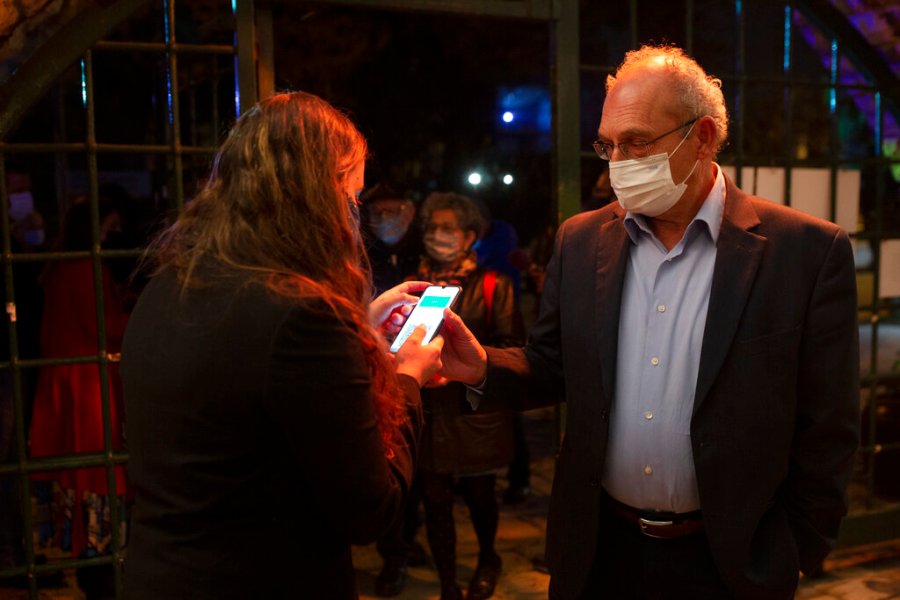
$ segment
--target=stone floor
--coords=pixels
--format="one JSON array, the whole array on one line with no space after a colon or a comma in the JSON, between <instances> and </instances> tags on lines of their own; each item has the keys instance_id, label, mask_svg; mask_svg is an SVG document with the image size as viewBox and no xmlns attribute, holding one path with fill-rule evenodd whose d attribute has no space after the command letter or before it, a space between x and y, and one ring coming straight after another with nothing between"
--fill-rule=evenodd
<instances>
[{"instance_id":1,"label":"stone floor","mask_svg":"<svg viewBox=\"0 0 900 600\"><path fill-rule=\"evenodd\" d=\"M553 419L551 411L539 411L526 414L526 429L532 454L532 494L525 503L513 506L501 506L497 548L503 559L504 570L494 596L497 600L536 600L547 598L549 576L536 569L533 558L543 555L544 531L553 469L552 444ZM900 539L882 543L834 551L825 563L825 576L817 579L802 579L796 598L802 600L863 600L900 599ZM456 506L458 580L463 589L474 571L478 547L464 504L459 500ZM438 578L432 564L410 568L406 588L396 600L437 600L439 596ZM382 563L373 546L354 548L354 563L357 567L359 587L363 600L375 600L373 585ZM424 528L419 533L418 539L427 550ZM505 480L498 480L498 494L505 490Z\"/></svg>"},{"instance_id":2,"label":"stone floor","mask_svg":"<svg viewBox=\"0 0 900 600\"><path fill-rule=\"evenodd\" d=\"M549 576L535 568L534 558L543 555L544 533L553 469L553 432L555 423L552 411L537 411L526 414L526 430L532 455L532 494L524 503L513 506L502 506L496 546L503 559L504 569L494 597L498 600L537 600L546 598ZM796 598L802 600L863 600L900 599L900 538L880 544L837 550L826 561L826 573L821 579L802 580ZM460 500L455 507L458 541L458 582L464 587L474 571L477 552L477 543L465 508ZM410 568L406 589L396 600L438 600L439 584L433 565ZM354 548L354 558L362 600L374 600L374 580L381 567L381 560L373 546ZM76 587L73 573L67 573L67 586L40 590L40 600L85 600L85 595ZM4 589L0 581L0 600L25 600L29 595L23 590ZM502 477L498 482L498 494L502 494L506 484ZM424 528L419 533L419 540L427 550ZM304 598L299 589L297 598Z\"/></svg>"}]
</instances>

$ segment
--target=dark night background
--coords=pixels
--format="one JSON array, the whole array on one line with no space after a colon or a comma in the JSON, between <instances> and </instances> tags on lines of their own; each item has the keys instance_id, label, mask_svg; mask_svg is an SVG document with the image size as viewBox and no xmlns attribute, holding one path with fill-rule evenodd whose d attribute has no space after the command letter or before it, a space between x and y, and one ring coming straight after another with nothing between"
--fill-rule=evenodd
<instances>
[{"instance_id":1,"label":"dark night background","mask_svg":"<svg viewBox=\"0 0 900 600\"><path fill-rule=\"evenodd\" d=\"M434 190L466 192L487 202L496 216L513 222L523 244L555 220L549 123L551 48L550 24L534 21L331 6L307 2L272 2L274 30L274 67L276 90L299 89L317 94L349 113L369 140L371 151L367 184L390 178L410 188L419 198ZM833 138L827 95L821 88L798 86L794 88L793 147L785 147L784 102L781 91L783 7L778 3L745 2L748 51L743 58L748 76L773 80L748 86L743 101L744 139L733 134L720 159L726 165L740 142L745 164L781 164L785 156L826 163L836 142L844 158L871 156L871 131L851 100L839 94L840 140ZM167 56L160 52L94 50L93 61L97 142L165 144L171 143L169 91L166 86ZM628 2L613 3L580 1L580 118L583 195L604 166L590 151L604 100L604 78L632 45ZM181 53L177 56L179 131L182 145L216 147L235 117L233 56ZM98 159L101 181L119 181L130 190L145 221L157 219L173 207L174 167L171 158L143 153L100 153ZM726 0L694 1L692 52L710 72L722 78L728 107L734 115L737 65L734 3ZM48 222L50 237L70 197L87 189L85 154L77 153L6 155L10 165L31 172L36 203ZM85 141L81 64L74 64L49 95L32 110L11 141ZM229 1L195 0L176 3L176 38L179 43L232 45L235 29ZM683 2L640 2L633 41L687 44ZM115 40L164 41L162 0L155 0L106 38ZM828 81L820 56L797 33L792 66L797 76L812 81ZM189 199L208 173L210 154L184 154L184 196ZM502 122L503 97L526 101L513 124ZM467 173L477 168L486 179L475 189L466 181ZM516 179L509 187L498 180L507 172ZM864 212L873 196L863 191ZM772 32L765 40L751 32Z\"/></svg>"}]
</instances>

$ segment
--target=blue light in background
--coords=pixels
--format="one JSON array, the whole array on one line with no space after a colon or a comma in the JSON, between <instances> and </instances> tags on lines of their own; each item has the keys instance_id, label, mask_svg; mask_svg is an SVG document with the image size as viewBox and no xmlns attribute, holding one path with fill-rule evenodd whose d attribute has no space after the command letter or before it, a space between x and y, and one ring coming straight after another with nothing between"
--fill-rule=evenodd
<instances>
[{"instance_id":1,"label":"blue light in background","mask_svg":"<svg viewBox=\"0 0 900 600\"><path fill-rule=\"evenodd\" d=\"M174 123L173 114L172 79L171 62L167 59L166 64L167 105L168 109L168 121L170 125ZM164 2L164 30L165 42L167 46L170 42L169 1Z\"/></svg>"},{"instance_id":2,"label":"blue light in background","mask_svg":"<svg viewBox=\"0 0 900 600\"><path fill-rule=\"evenodd\" d=\"M85 70L85 63L84 59L81 59L81 82L82 94L83 106L87 105L86 77Z\"/></svg>"},{"instance_id":3,"label":"blue light in background","mask_svg":"<svg viewBox=\"0 0 900 600\"><path fill-rule=\"evenodd\" d=\"M834 84L837 82L838 68L838 44L836 39L831 42L831 83ZM832 85L829 91L829 106L831 114L834 114L836 110L836 88Z\"/></svg>"},{"instance_id":4,"label":"blue light in background","mask_svg":"<svg viewBox=\"0 0 900 600\"><path fill-rule=\"evenodd\" d=\"M784 32L783 68L786 74L790 69L791 63L791 29L792 25L791 12L791 6L785 5Z\"/></svg>"},{"instance_id":5,"label":"blue light in background","mask_svg":"<svg viewBox=\"0 0 900 600\"><path fill-rule=\"evenodd\" d=\"M531 85L522 85L520 86L501 86L498 90L498 110L504 124L504 131L520 133L545 133L551 130L551 107L549 91L546 87Z\"/></svg>"}]
</instances>

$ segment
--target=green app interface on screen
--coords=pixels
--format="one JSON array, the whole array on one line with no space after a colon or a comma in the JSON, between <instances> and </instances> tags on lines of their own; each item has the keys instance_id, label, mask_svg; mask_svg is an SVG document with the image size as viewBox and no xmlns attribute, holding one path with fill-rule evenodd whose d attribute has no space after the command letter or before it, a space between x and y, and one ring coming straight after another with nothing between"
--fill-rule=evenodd
<instances>
[{"instance_id":1,"label":"green app interface on screen","mask_svg":"<svg viewBox=\"0 0 900 600\"><path fill-rule=\"evenodd\" d=\"M391 351L396 352L413 332L417 326L422 325L426 326L426 334L422 344L428 343L436 333L438 327L442 321L444 308L449 307L459 291L458 287L448 287L444 288L428 288L423 295L391 346Z\"/></svg>"}]
</instances>

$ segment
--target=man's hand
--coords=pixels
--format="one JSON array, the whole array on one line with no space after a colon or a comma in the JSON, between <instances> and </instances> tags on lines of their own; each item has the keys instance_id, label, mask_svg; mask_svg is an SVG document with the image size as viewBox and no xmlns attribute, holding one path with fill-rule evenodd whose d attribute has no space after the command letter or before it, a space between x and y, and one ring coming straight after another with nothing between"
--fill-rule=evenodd
<instances>
[{"instance_id":1,"label":"man's hand","mask_svg":"<svg viewBox=\"0 0 900 600\"><path fill-rule=\"evenodd\" d=\"M444 309L444 323L441 332L444 342L441 358L443 365L438 374L447 379L475 386L481 385L486 378L487 358L485 350L459 317L449 309Z\"/></svg>"}]
</instances>

